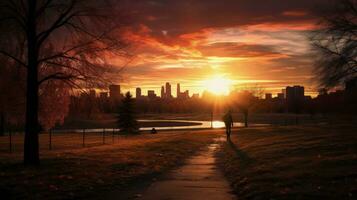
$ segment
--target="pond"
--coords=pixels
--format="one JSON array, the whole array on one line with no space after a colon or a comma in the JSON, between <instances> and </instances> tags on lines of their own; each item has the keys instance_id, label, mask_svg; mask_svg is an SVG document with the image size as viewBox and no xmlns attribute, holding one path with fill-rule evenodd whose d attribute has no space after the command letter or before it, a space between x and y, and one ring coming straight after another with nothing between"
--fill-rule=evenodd
<instances>
[{"instance_id":1,"label":"pond","mask_svg":"<svg viewBox=\"0 0 357 200\"><path fill-rule=\"evenodd\" d=\"M181 120L139 120L139 122L144 122L148 123L157 124L156 126L141 127L139 131L148 131L154 128L157 130L176 130L197 129L209 129L211 128L218 129L226 127L222 121L203 121ZM95 128L91 129L85 129L86 132L98 132L109 131L107 132L113 131L113 128ZM63 130L54 130L54 132L81 132L84 130L82 129L67 129ZM270 124L249 124L250 127L254 127L267 126ZM244 123L236 122L235 122L233 126L236 127L244 127ZM160 123L165 124L177 124L175 125L169 126L165 126L159 125ZM189 125L179 125L180 123L183 124L191 124ZM119 129L114 129L114 131L119 131Z\"/></svg>"}]
</instances>

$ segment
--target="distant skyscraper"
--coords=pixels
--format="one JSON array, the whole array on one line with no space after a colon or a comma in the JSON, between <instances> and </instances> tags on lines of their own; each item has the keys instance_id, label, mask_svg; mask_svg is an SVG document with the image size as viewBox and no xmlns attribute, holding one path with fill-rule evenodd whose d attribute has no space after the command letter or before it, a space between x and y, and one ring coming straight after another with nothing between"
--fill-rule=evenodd
<instances>
[{"instance_id":1,"label":"distant skyscraper","mask_svg":"<svg viewBox=\"0 0 357 200\"><path fill-rule=\"evenodd\" d=\"M272 94L270 93L266 93L265 95L265 99L268 100L272 99Z\"/></svg>"},{"instance_id":2,"label":"distant skyscraper","mask_svg":"<svg viewBox=\"0 0 357 200\"><path fill-rule=\"evenodd\" d=\"M288 87L290 86L286 87L286 97L287 101L294 101L303 100L304 98L304 87L300 86L298 86Z\"/></svg>"},{"instance_id":3,"label":"distant skyscraper","mask_svg":"<svg viewBox=\"0 0 357 200\"><path fill-rule=\"evenodd\" d=\"M164 98L165 96L165 89L163 85L161 88L161 98Z\"/></svg>"},{"instance_id":4,"label":"distant skyscraper","mask_svg":"<svg viewBox=\"0 0 357 200\"><path fill-rule=\"evenodd\" d=\"M183 98L188 99L189 97L189 90L187 90L183 93L181 93L182 97Z\"/></svg>"},{"instance_id":5,"label":"distant skyscraper","mask_svg":"<svg viewBox=\"0 0 357 200\"><path fill-rule=\"evenodd\" d=\"M177 98L179 98L181 94L180 87L180 83L178 83L177 86Z\"/></svg>"},{"instance_id":6,"label":"distant skyscraper","mask_svg":"<svg viewBox=\"0 0 357 200\"><path fill-rule=\"evenodd\" d=\"M284 97L284 93L278 93L277 96L277 98L281 100L286 99Z\"/></svg>"},{"instance_id":7,"label":"distant skyscraper","mask_svg":"<svg viewBox=\"0 0 357 200\"><path fill-rule=\"evenodd\" d=\"M109 89L110 98L115 99L119 99L121 96L120 85L111 85L110 84Z\"/></svg>"},{"instance_id":8,"label":"distant skyscraper","mask_svg":"<svg viewBox=\"0 0 357 200\"><path fill-rule=\"evenodd\" d=\"M141 88L136 88L136 98L141 98Z\"/></svg>"},{"instance_id":9,"label":"distant skyscraper","mask_svg":"<svg viewBox=\"0 0 357 200\"><path fill-rule=\"evenodd\" d=\"M283 99L286 99L286 89L282 89Z\"/></svg>"},{"instance_id":10,"label":"distant skyscraper","mask_svg":"<svg viewBox=\"0 0 357 200\"><path fill-rule=\"evenodd\" d=\"M148 90L148 98L152 99L157 97L156 96L156 95L154 90Z\"/></svg>"},{"instance_id":11,"label":"distant skyscraper","mask_svg":"<svg viewBox=\"0 0 357 200\"><path fill-rule=\"evenodd\" d=\"M172 97L171 90L171 86L169 82L167 82L166 85L166 92L165 93L167 98L171 98Z\"/></svg>"},{"instance_id":12,"label":"distant skyscraper","mask_svg":"<svg viewBox=\"0 0 357 200\"><path fill-rule=\"evenodd\" d=\"M288 87L290 86L286 87L286 99L288 112L299 112L301 108L303 102L305 98L304 91L304 87L300 86L298 86Z\"/></svg>"},{"instance_id":13,"label":"distant skyscraper","mask_svg":"<svg viewBox=\"0 0 357 200\"><path fill-rule=\"evenodd\" d=\"M296 93L296 97L300 99L304 99L305 95L304 87L302 86L294 86Z\"/></svg>"},{"instance_id":14,"label":"distant skyscraper","mask_svg":"<svg viewBox=\"0 0 357 200\"><path fill-rule=\"evenodd\" d=\"M199 98L199 94L198 93L194 93L192 96L192 98L194 98L198 99Z\"/></svg>"}]
</instances>

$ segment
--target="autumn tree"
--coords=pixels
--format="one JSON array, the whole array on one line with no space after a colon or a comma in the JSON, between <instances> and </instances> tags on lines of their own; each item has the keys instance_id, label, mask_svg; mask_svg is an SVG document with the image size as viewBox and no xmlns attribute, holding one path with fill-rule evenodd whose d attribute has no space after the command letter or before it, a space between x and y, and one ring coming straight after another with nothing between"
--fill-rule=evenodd
<instances>
[{"instance_id":1,"label":"autumn tree","mask_svg":"<svg viewBox=\"0 0 357 200\"><path fill-rule=\"evenodd\" d=\"M312 33L310 37L313 46L317 54L316 58L315 67L316 76L322 88L333 88L353 79L357 78L357 0L341 0L335 2L335 4L331 5L327 8L321 9L317 12L321 19L319 23L320 28Z\"/></svg>"},{"instance_id":2,"label":"autumn tree","mask_svg":"<svg viewBox=\"0 0 357 200\"><path fill-rule=\"evenodd\" d=\"M13 67L11 63L3 61L3 65L0 69L0 92L1 90L0 99L0 135L4 133L5 129L13 128L20 129L24 126L25 106L25 87L26 81L22 78L24 74L25 70L22 68ZM58 80L50 81L45 84L42 84L39 90L39 123L42 129L47 130L53 127L57 123L62 123L68 112L69 102L69 86L63 82Z\"/></svg>"},{"instance_id":3,"label":"autumn tree","mask_svg":"<svg viewBox=\"0 0 357 200\"><path fill-rule=\"evenodd\" d=\"M21 78L23 74L23 69L15 67L11 67L8 65L14 64L3 58L0 58L0 62L3 66L0 67L0 92L1 90L0 97L0 135L4 135L4 133L10 129L10 126L21 126L23 121L24 113L24 105L25 101L24 96L25 92L24 87L24 80Z\"/></svg>"},{"instance_id":4,"label":"autumn tree","mask_svg":"<svg viewBox=\"0 0 357 200\"><path fill-rule=\"evenodd\" d=\"M39 92L39 122L43 130L48 130L52 128L57 124L62 124L69 111L70 95L70 89L68 85L64 82L59 80L54 80L48 82L40 87Z\"/></svg>"},{"instance_id":5,"label":"autumn tree","mask_svg":"<svg viewBox=\"0 0 357 200\"><path fill-rule=\"evenodd\" d=\"M114 56L125 56L126 54L124 50L126 46L118 35L123 23L121 13L114 4L109 1L81 0L2 0L0 4L0 54L8 58L26 70L26 101L25 124L24 165L39 165L39 146L38 142L39 122L39 104L40 86L54 80L60 80L73 87L88 87L107 82L107 75L116 71L106 60Z\"/></svg>"}]
</instances>

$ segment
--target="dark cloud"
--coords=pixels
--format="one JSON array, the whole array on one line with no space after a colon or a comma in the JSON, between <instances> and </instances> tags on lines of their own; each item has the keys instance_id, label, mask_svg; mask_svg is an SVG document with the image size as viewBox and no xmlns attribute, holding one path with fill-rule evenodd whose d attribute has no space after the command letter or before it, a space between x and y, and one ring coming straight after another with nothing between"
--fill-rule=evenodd
<instances>
[{"instance_id":1,"label":"dark cloud","mask_svg":"<svg viewBox=\"0 0 357 200\"><path fill-rule=\"evenodd\" d=\"M169 35L178 35L186 33L195 32L205 28L211 28L258 24L265 23L294 23L304 21L310 21L314 19L311 13L312 9L330 1L322 0L218 0L157 0L153 0L149 1L145 0L127 0L123 6L130 10L139 23L143 23L152 29L154 34L159 35L163 35L164 30Z\"/></svg>"},{"instance_id":2,"label":"dark cloud","mask_svg":"<svg viewBox=\"0 0 357 200\"><path fill-rule=\"evenodd\" d=\"M209 56L230 57L257 57L266 56L281 55L275 50L275 46L271 45L255 44L248 44L232 42L218 42L220 43L215 43L203 46L202 46L198 48L204 56Z\"/></svg>"}]
</instances>

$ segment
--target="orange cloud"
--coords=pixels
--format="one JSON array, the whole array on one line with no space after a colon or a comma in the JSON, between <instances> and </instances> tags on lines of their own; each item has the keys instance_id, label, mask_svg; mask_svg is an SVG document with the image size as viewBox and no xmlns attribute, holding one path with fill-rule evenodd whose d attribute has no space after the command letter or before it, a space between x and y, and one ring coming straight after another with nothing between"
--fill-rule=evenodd
<instances>
[{"instance_id":1,"label":"orange cloud","mask_svg":"<svg viewBox=\"0 0 357 200\"><path fill-rule=\"evenodd\" d=\"M126 75L131 80L127 87L158 87L165 81L181 82L183 87L200 88L197 84L204 77L214 73L222 73L227 74L238 83L249 83L256 82L271 90L291 84L300 84L311 85L309 78L311 74L312 59L309 53L309 43L306 37L306 33L317 28L315 24L316 19L312 16L309 8L316 3L326 2L322 0L304 0L296 1L282 0L268 1L263 3L259 0L244 1L240 0L226 0L218 1L214 0L200 1L174 1L155 0L151 1L128 1L129 7L134 11L136 23L124 31L123 37L133 45L132 53L136 55L135 59L125 70Z\"/></svg>"},{"instance_id":2,"label":"orange cloud","mask_svg":"<svg viewBox=\"0 0 357 200\"><path fill-rule=\"evenodd\" d=\"M285 16L299 17L308 15L308 12L300 10L301 11L295 10L295 11L293 10L291 11L285 11L281 14Z\"/></svg>"}]
</instances>

